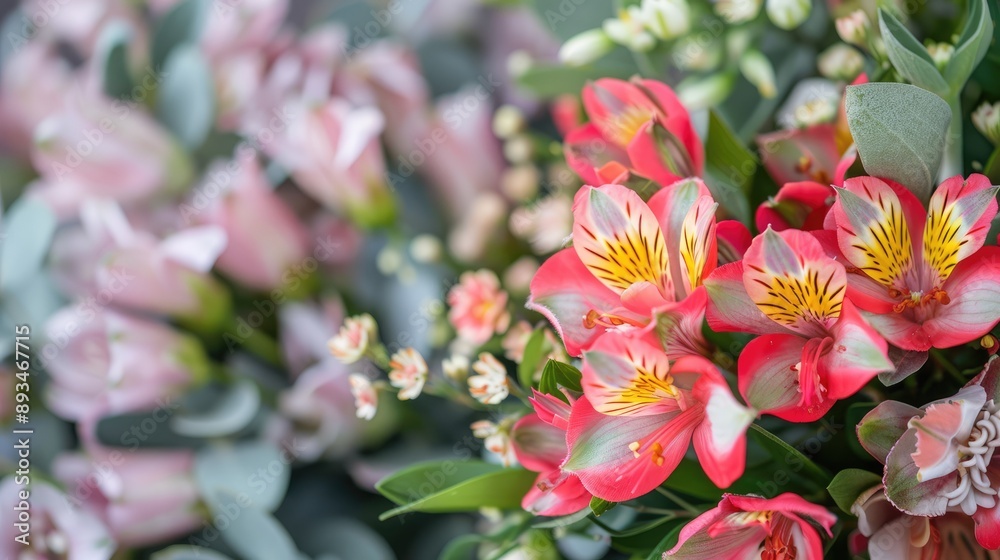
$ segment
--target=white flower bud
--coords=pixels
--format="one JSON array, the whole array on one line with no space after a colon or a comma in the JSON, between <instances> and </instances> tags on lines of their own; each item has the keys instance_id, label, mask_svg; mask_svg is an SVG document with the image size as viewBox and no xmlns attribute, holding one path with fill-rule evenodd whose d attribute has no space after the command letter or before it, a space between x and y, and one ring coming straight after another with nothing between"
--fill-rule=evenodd
<instances>
[{"instance_id":1,"label":"white flower bud","mask_svg":"<svg viewBox=\"0 0 1000 560\"><path fill-rule=\"evenodd\" d=\"M634 52L646 52L654 47L656 41L652 34L645 30L642 14L638 6L631 6L626 10L621 11L618 18L609 19L604 21L603 30L612 41L625 47Z\"/></svg>"},{"instance_id":2,"label":"white flower bud","mask_svg":"<svg viewBox=\"0 0 1000 560\"><path fill-rule=\"evenodd\" d=\"M687 0L643 0L640 7L641 18L646 28L661 40L669 40L686 34L690 29L690 10Z\"/></svg>"},{"instance_id":3,"label":"white flower bud","mask_svg":"<svg viewBox=\"0 0 1000 560\"><path fill-rule=\"evenodd\" d=\"M494 115L492 126L494 134L499 138L504 139L508 138L522 131L525 126L525 118L523 113L518 107L511 105L503 105L497 109Z\"/></svg>"},{"instance_id":4,"label":"white flower bud","mask_svg":"<svg viewBox=\"0 0 1000 560\"><path fill-rule=\"evenodd\" d=\"M739 65L740 70L746 79L756 86L761 95L766 98L770 98L776 95L775 75L773 67L769 60L759 51L755 50L749 50L740 58Z\"/></svg>"},{"instance_id":5,"label":"white flower bud","mask_svg":"<svg viewBox=\"0 0 1000 560\"><path fill-rule=\"evenodd\" d=\"M986 102L978 108L972 115L972 121L976 129L981 133L995 145L1000 145L1000 102L992 104Z\"/></svg>"},{"instance_id":6,"label":"white flower bud","mask_svg":"<svg viewBox=\"0 0 1000 560\"><path fill-rule=\"evenodd\" d=\"M865 46L871 31L871 22L866 12L859 9L846 16L838 18L835 23L836 28L841 39L850 44L858 46Z\"/></svg>"},{"instance_id":7,"label":"white flower bud","mask_svg":"<svg viewBox=\"0 0 1000 560\"><path fill-rule=\"evenodd\" d=\"M748 21L754 19L759 14L762 2L762 0L720 0L714 4L716 13L728 23L732 24L736 24Z\"/></svg>"},{"instance_id":8,"label":"white flower bud","mask_svg":"<svg viewBox=\"0 0 1000 560\"><path fill-rule=\"evenodd\" d=\"M589 64L602 57L614 48L614 44L609 36L601 29L593 29L579 34L566 41L562 46L559 52L559 59L565 64L571 66L581 66Z\"/></svg>"},{"instance_id":9,"label":"white flower bud","mask_svg":"<svg viewBox=\"0 0 1000 560\"><path fill-rule=\"evenodd\" d=\"M808 17L811 11L812 4L812 0L767 0L766 11L769 18L777 27L788 30L794 29L803 23Z\"/></svg>"},{"instance_id":10,"label":"white flower bud","mask_svg":"<svg viewBox=\"0 0 1000 560\"><path fill-rule=\"evenodd\" d=\"M830 47L821 53L817 62L819 71L822 76L834 80L851 81L861 73L864 63L864 56L858 51L849 45L842 43L838 43Z\"/></svg>"},{"instance_id":11,"label":"white flower bud","mask_svg":"<svg viewBox=\"0 0 1000 560\"><path fill-rule=\"evenodd\" d=\"M939 71L943 71L950 61L953 55L955 50L954 46L948 43L938 43L930 42L927 46L927 50Z\"/></svg>"}]
</instances>

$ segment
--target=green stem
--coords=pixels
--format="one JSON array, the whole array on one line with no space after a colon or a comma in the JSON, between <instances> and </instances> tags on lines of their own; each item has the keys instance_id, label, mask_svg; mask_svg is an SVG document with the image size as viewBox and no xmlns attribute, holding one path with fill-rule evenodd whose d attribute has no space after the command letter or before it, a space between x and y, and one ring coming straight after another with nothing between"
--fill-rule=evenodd
<instances>
[{"instance_id":1,"label":"green stem","mask_svg":"<svg viewBox=\"0 0 1000 560\"><path fill-rule=\"evenodd\" d=\"M947 360L947 358L943 355L939 349L933 348L929 352L935 363L951 375L957 380L964 384L967 380L957 368Z\"/></svg>"},{"instance_id":2,"label":"green stem","mask_svg":"<svg viewBox=\"0 0 1000 560\"><path fill-rule=\"evenodd\" d=\"M699 515L701 511L685 500L681 498L672 492L662 487L655 488L658 492L689 512L695 515Z\"/></svg>"},{"instance_id":3,"label":"green stem","mask_svg":"<svg viewBox=\"0 0 1000 560\"><path fill-rule=\"evenodd\" d=\"M947 137L945 151L939 174L941 179L963 174L963 144L962 140L963 122L963 116L959 94L955 93L949 101L952 115Z\"/></svg>"}]
</instances>

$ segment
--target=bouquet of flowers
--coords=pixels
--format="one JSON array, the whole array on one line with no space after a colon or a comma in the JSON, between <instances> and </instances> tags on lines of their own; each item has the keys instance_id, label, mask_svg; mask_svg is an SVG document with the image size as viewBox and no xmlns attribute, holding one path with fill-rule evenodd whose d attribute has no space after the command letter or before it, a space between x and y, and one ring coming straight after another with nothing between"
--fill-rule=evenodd
<instances>
[{"instance_id":1,"label":"bouquet of flowers","mask_svg":"<svg viewBox=\"0 0 1000 560\"><path fill-rule=\"evenodd\" d=\"M0 341L2 558L82 560L519 559L1000 559L1000 304L1000 8L990 0L615 0L360 1L339 6L317 0L23 0L2 24L8 42L0 52L0 191L3 197L0 316L10 335Z\"/></svg>"}]
</instances>

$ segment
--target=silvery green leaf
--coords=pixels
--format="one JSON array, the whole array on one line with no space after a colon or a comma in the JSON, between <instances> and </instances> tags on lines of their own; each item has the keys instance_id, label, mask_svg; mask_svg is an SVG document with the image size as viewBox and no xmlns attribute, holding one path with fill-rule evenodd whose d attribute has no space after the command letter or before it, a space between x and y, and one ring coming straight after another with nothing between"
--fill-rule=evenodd
<instances>
[{"instance_id":1,"label":"silvery green leaf","mask_svg":"<svg viewBox=\"0 0 1000 560\"><path fill-rule=\"evenodd\" d=\"M231 560L230 558L212 550L200 547L180 545L176 545L157 552L152 555L152 560Z\"/></svg>"},{"instance_id":2,"label":"silvery green leaf","mask_svg":"<svg viewBox=\"0 0 1000 560\"><path fill-rule=\"evenodd\" d=\"M352 558L363 558L367 560L395 560L395 556L391 548L382 537L368 526L354 519L343 517L326 520L311 527L298 541L303 550L318 558L327 555L337 558L347 559Z\"/></svg>"},{"instance_id":3,"label":"silvery green leaf","mask_svg":"<svg viewBox=\"0 0 1000 560\"><path fill-rule=\"evenodd\" d=\"M211 505L214 519L226 518L224 529L216 520L220 534L226 544L245 560L274 560L278 559L297 560L303 557L285 528L271 515L266 511L243 505L236 497L226 495Z\"/></svg>"},{"instance_id":4,"label":"silvery green leaf","mask_svg":"<svg viewBox=\"0 0 1000 560\"><path fill-rule=\"evenodd\" d=\"M55 217L47 205L37 200L29 198L22 198L13 204L3 216L0 261L0 291L10 295L13 290L30 278L38 271L44 260L57 224Z\"/></svg>"},{"instance_id":5,"label":"silvery green leaf","mask_svg":"<svg viewBox=\"0 0 1000 560\"><path fill-rule=\"evenodd\" d=\"M158 95L156 112L158 118L186 147L194 149L202 145L213 125L215 106L215 94L209 66L203 55L197 47L192 45L185 45L175 48L166 61L163 78Z\"/></svg>"},{"instance_id":6,"label":"silvery green leaf","mask_svg":"<svg viewBox=\"0 0 1000 560\"><path fill-rule=\"evenodd\" d=\"M133 35L131 30L124 22L116 21L107 25L102 31L98 40L97 59L103 61L103 90L109 97L121 99L130 97L134 84L129 67L128 56L128 47Z\"/></svg>"},{"instance_id":7,"label":"silvery green leaf","mask_svg":"<svg viewBox=\"0 0 1000 560\"><path fill-rule=\"evenodd\" d=\"M162 69L172 51L179 45L194 43L198 41L206 18L209 2L202 0L182 0L171 9L157 22L153 32L151 51L151 61L154 69Z\"/></svg>"},{"instance_id":8,"label":"silvery green leaf","mask_svg":"<svg viewBox=\"0 0 1000 560\"><path fill-rule=\"evenodd\" d=\"M291 466L287 456L271 444L260 442L253 442L234 445L220 445L199 450L195 463L195 479L204 498L213 508L231 499L249 505L240 507L265 511L274 511L283 499L289 482Z\"/></svg>"},{"instance_id":9,"label":"silvery green leaf","mask_svg":"<svg viewBox=\"0 0 1000 560\"><path fill-rule=\"evenodd\" d=\"M217 398L209 409L197 413L181 411L172 418L171 423L173 430L181 435L193 437L220 437L233 434L245 428L255 417L260 407L260 394L253 382L243 379L225 388L224 393Z\"/></svg>"},{"instance_id":10,"label":"silvery green leaf","mask_svg":"<svg viewBox=\"0 0 1000 560\"><path fill-rule=\"evenodd\" d=\"M879 25L888 56L894 67L904 78L913 84L943 96L948 95L950 88L927 51L902 23L890 13L879 9Z\"/></svg>"},{"instance_id":11,"label":"silvery green leaf","mask_svg":"<svg viewBox=\"0 0 1000 560\"><path fill-rule=\"evenodd\" d=\"M973 0L969 4L970 8L965 27L956 44L956 49L945 69L944 77L951 87L953 92L958 92L965 84L969 77L984 57L989 49L993 35L994 27L986 0Z\"/></svg>"},{"instance_id":12,"label":"silvery green leaf","mask_svg":"<svg viewBox=\"0 0 1000 560\"><path fill-rule=\"evenodd\" d=\"M907 187L920 199L927 201L935 185L938 171L941 164L951 113L948 104L937 95L912 85L897 83L869 83L846 88L845 101L848 123L862 162L868 174L893 180Z\"/></svg>"}]
</instances>

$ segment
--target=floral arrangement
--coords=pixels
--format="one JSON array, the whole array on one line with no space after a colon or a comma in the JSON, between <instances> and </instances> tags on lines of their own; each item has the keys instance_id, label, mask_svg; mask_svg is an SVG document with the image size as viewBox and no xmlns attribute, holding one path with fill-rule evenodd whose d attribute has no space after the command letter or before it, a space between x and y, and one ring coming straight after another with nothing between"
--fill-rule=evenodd
<instances>
[{"instance_id":1,"label":"floral arrangement","mask_svg":"<svg viewBox=\"0 0 1000 560\"><path fill-rule=\"evenodd\" d=\"M643 559L1000 558L1000 357L1000 186L1000 30L995 2L759 0L584 0L376 2L345 5L285 0L23 0L3 24L8 45L0 54L0 190L3 196L0 313L10 332L0 345L2 557L14 559L121 560L399 558L530 560Z\"/></svg>"}]
</instances>

